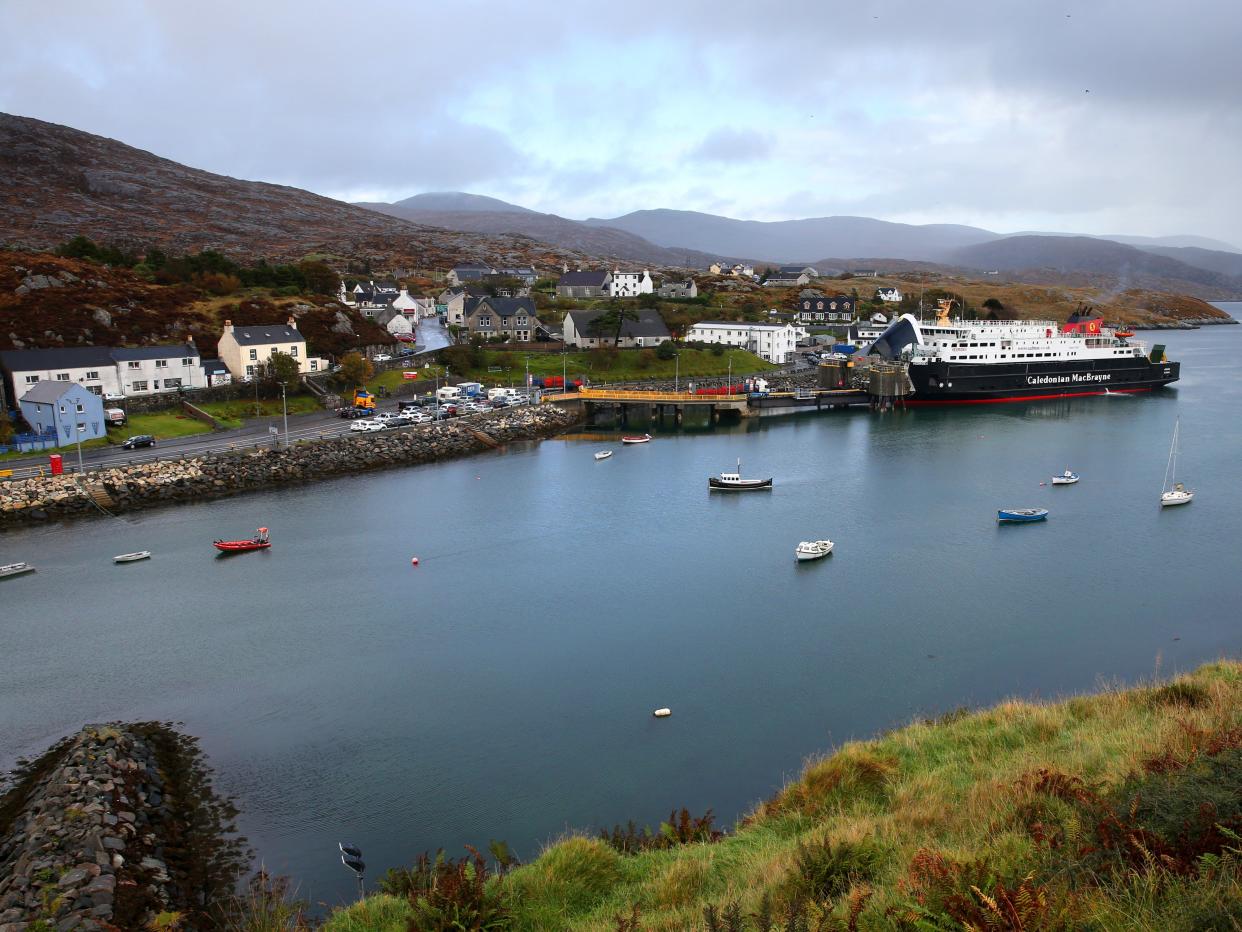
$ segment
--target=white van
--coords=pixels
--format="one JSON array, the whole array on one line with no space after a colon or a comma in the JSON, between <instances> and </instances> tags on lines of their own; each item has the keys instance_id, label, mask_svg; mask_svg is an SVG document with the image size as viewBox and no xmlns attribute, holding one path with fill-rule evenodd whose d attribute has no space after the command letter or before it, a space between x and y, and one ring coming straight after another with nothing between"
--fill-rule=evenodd
<instances>
[{"instance_id":1,"label":"white van","mask_svg":"<svg viewBox=\"0 0 1242 932\"><path fill-rule=\"evenodd\" d=\"M489 401L499 398L503 398L507 401L512 401L518 394L518 390L510 387L498 387L487 390L487 397Z\"/></svg>"},{"instance_id":2,"label":"white van","mask_svg":"<svg viewBox=\"0 0 1242 932\"><path fill-rule=\"evenodd\" d=\"M446 386L436 390L436 399L440 404L451 402L455 402L461 400L461 394L459 390L456 386Z\"/></svg>"}]
</instances>

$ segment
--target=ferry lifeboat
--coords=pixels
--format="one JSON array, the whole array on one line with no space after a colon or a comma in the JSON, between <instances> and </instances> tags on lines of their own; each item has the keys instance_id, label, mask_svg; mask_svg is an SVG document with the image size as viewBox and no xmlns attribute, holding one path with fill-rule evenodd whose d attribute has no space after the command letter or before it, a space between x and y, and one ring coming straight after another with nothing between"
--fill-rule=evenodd
<instances>
[{"instance_id":1,"label":"ferry lifeboat","mask_svg":"<svg viewBox=\"0 0 1242 932\"><path fill-rule=\"evenodd\" d=\"M268 530L265 526L257 529L255 536L247 540L213 540L213 546L221 552L232 553L266 549L271 546Z\"/></svg>"}]
</instances>

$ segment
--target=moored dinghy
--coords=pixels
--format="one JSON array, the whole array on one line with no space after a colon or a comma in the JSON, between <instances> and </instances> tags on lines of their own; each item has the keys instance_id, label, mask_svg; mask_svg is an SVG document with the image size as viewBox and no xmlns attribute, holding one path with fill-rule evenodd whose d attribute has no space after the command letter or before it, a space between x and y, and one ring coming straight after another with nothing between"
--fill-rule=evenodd
<instances>
[{"instance_id":1,"label":"moored dinghy","mask_svg":"<svg viewBox=\"0 0 1242 932\"><path fill-rule=\"evenodd\" d=\"M653 439L650 434L644 434L642 435L629 435L621 437L621 442L624 444L637 444L648 443Z\"/></svg>"},{"instance_id":2,"label":"moored dinghy","mask_svg":"<svg viewBox=\"0 0 1242 932\"><path fill-rule=\"evenodd\" d=\"M1018 509L998 509L998 523L1027 523L1045 520L1049 513L1047 509L1029 508L1022 508Z\"/></svg>"},{"instance_id":3,"label":"moored dinghy","mask_svg":"<svg viewBox=\"0 0 1242 932\"><path fill-rule=\"evenodd\" d=\"M1073 472L1067 467L1063 473L1052 477L1051 481L1053 485L1065 485L1077 483L1079 480L1079 476Z\"/></svg>"},{"instance_id":4,"label":"moored dinghy","mask_svg":"<svg viewBox=\"0 0 1242 932\"><path fill-rule=\"evenodd\" d=\"M612 456L612 450L605 450L594 453L594 459L598 461L608 458Z\"/></svg>"},{"instance_id":5,"label":"moored dinghy","mask_svg":"<svg viewBox=\"0 0 1242 932\"><path fill-rule=\"evenodd\" d=\"M135 552L127 553L114 556L114 563L126 563L139 561L149 559L152 555L150 551L143 550Z\"/></svg>"},{"instance_id":6,"label":"moored dinghy","mask_svg":"<svg viewBox=\"0 0 1242 932\"><path fill-rule=\"evenodd\" d=\"M255 536L248 540L236 540L232 541L220 540L213 541L213 546L224 553L233 553L251 551L270 548L271 545L267 527L262 527L256 530Z\"/></svg>"},{"instance_id":7,"label":"moored dinghy","mask_svg":"<svg viewBox=\"0 0 1242 932\"><path fill-rule=\"evenodd\" d=\"M19 562L0 566L0 578L19 575L26 573L35 571L35 567L27 562Z\"/></svg>"}]
</instances>

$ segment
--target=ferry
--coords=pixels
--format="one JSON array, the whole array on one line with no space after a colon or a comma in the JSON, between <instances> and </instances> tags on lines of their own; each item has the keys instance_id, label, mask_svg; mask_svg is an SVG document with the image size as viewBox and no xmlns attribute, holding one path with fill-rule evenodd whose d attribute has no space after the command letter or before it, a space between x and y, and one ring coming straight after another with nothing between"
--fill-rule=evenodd
<instances>
[{"instance_id":1,"label":"ferry","mask_svg":"<svg viewBox=\"0 0 1242 932\"><path fill-rule=\"evenodd\" d=\"M1168 361L1163 344L1148 352L1144 345L1120 336L1090 309L1077 310L1064 325L1042 320L951 320L943 303L933 323L923 322L908 313L894 320L869 348L869 354L907 362L912 392L905 404L956 404L1035 400L1044 398L1143 392L1162 387L1178 379L1180 363Z\"/></svg>"}]
</instances>

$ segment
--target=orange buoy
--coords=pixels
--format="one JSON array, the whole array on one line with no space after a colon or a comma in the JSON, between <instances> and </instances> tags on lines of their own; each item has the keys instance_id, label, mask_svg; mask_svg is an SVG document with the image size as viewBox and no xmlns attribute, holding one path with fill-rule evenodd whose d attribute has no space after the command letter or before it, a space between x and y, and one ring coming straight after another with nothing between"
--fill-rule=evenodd
<instances>
[{"instance_id":1,"label":"orange buoy","mask_svg":"<svg viewBox=\"0 0 1242 932\"><path fill-rule=\"evenodd\" d=\"M413 557L411 561L412 566L418 566L419 564L419 558L417 557Z\"/></svg>"}]
</instances>

